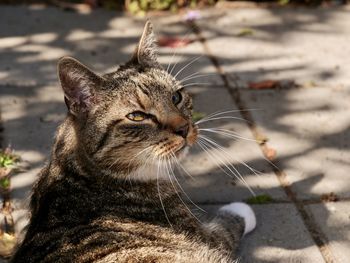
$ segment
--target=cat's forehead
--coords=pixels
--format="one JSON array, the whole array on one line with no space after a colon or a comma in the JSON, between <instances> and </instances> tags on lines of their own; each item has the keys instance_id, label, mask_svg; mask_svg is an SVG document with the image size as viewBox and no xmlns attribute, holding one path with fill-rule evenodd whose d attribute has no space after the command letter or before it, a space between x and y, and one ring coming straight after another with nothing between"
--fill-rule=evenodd
<instances>
[{"instance_id":1,"label":"cat's forehead","mask_svg":"<svg viewBox=\"0 0 350 263\"><path fill-rule=\"evenodd\" d=\"M118 71L113 74L109 74L108 78L110 81L109 87L117 93L129 94L133 94L137 95L141 92L150 97L154 97L155 99L159 96L163 96L167 93L172 93L181 88L180 82L177 81L174 77L169 74L164 70L156 68L141 71L135 70L128 70Z\"/></svg>"},{"instance_id":2,"label":"cat's forehead","mask_svg":"<svg viewBox=\"0 0 350 263\"><path fill-rule=\"evenodd\" d=\"M163 70L155 68L156 69L151 69L140 71L133 69L128 69L109 74L105 77L108 79L108 88L112 96L118 101L113 101L120 105L118 106L128 107L143 106L140 108L148 108L155 107L157 108L163 104L167 104L172 94L181 87L180 82Z\"/></svg>"}]
</instances>

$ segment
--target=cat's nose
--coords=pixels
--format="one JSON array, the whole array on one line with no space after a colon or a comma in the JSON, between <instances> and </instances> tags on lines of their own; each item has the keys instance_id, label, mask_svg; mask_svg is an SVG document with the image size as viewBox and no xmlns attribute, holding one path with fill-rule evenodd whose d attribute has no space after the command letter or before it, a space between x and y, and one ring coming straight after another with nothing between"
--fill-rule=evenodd
<instances>
[{"instance_id":1,"label":"cat's nose","mask_svg":"<svg viewBox=\"0 0 350 263\"><path fill-rule=\"evenodd\" d=\"M184 138L186 138L188 134L189 129L189 125L187 122L186 124L176 128L174 131L174 133Z\"/></svg>"},{"instance_id":2,"label":"cat's nose","mask_svg":"<svg viewBox=\"0 0 350 263\"><path fill-rule=\"evenodd\" d=\"M182 137L185 138L187 137L189 130L189 124L187 120L183 117L177 114L173 114L169 116L167 120L167 125L166 125L173 133Z\"/></svg>"}]
</instances>

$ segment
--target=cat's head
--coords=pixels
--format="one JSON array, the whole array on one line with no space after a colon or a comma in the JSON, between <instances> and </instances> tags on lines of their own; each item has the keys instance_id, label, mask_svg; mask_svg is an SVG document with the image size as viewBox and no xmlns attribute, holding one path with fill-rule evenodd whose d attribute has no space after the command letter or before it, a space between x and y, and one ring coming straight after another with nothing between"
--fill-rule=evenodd
<instances>
[{"instance_id":1,"label":"cat's head","mask_svg":"<svg viewBox=\"0 0 350 263\"><path fill-rule=\"evenodd\" d=\"M98 75L76 60L69 57L62 58L58 64L58 72L61 85L65 95L65 101L69 111L69 117L72 121L75 129L77 144L77 151L84 156L86 160L100 170L110 174L131 174L157 165L159 159L168 160L180 155L197 140L197 129L193 123L191 114L192 106L192 101L188 93L182 88L181 83L161 67L156 58L155 43L151 23L147 22L144 31L137 47L130 61L120 67L114 72L102 76ZM142 177L142 173L138 173L139 179L151 179Z\"/></svg>"}]
</instances>

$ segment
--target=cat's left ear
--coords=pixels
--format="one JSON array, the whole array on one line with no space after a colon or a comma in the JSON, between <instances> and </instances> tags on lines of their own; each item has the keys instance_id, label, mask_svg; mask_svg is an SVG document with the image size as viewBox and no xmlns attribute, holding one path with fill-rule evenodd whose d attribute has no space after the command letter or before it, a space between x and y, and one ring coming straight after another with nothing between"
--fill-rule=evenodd
<instances>
[{"instance_id":1,"label":"cat's left ear","mask_svg":"<svg viewBox=\"0 0 350 263\"><path fill-rule=\"evenodd\" d=\"M147 21L144 28L142 35L140 39L137 47L132 57L131 61L137 63L141 65L150 66L159 66L159 64L157 60L156 45L155 37L154 36L152 23L149 21Z\"/></svg>"},{"instance_id":2,"label":"cat's left ear","mask_svg":"<svg viewBox=\"0 0 350 263\"><path fill-rule=\"evenodd\" d=\"M99 76L75 59L70 57L64 57L59 60L58 65L58 74L61 86L64 92L66 104L70 113L77 116L88 111L96 104L97 100L97 91L103 82L103 78Z\"/></svg>"}]
</instances>

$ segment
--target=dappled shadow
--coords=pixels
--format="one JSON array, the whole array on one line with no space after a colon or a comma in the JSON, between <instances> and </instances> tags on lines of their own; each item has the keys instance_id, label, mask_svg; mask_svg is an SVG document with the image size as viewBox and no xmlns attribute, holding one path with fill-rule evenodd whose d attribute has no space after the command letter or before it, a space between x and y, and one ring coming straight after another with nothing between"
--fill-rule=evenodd
<instances>
[{"instance_id":1,"label":"dappled shadow","mask_svg":"<svg viewBox=\"0 0 350 263\"><path fill-rule=\"evenodd\" d=\"M128 60L140 35L144 21L126 17L122 14L99 10L89 15L82 15L61 11L53 8L43 9L32 9L25 7L1 7L0 54L2 61L0 68L0 87L5 143L10 143L29 164L29 171L15 175L12 179L14 199L22 200L26 198L39 169L48 155L55 129L64 117L66 112L62 93L57 85L56 60L63 55L72 55L101 73L109 71L115 66ZM270 146L276 148L279 161L279 168L286 171L292 187L298 198L318 200L321 194L331 191L347 198L350 191L349 177L350 123L346 117L349 108L347 100L350 96L347 87L342 89L319 88L264 91L242 90L241 94L247 108L261 109L250 113L268 138ZM211 14L206 22L199 22L209 42L209 46L230 78L238 78L243 83L274 77L278 79L308 80L313 81L342 79L342 72L333 68L325 68L291 56L291 51L283 52L283 47L291 41L296 44L294 34L304 37L314 36L320 39L322 35L342 35L342 28L327 26L336 16L345 14L342 10L320 10L302 9L291 12L287 9L267 9L250 18L249 11L236 17L233 23L229 18L233 13L226 11L221 15ZM219 137L214 138L233 155L232 162L256 194L270 194L278 204L256 206L259 224L257 230L243 242L243 258L250 262L281 262L281 258L260 258L258 251L262 249L278 249L289 252L295 258L295 262L305 262L309 256L292 253L298 250L307 250L314 245L304 228L299 232L303 239L290 240L283 230L289 230L292 219L297 218L297 224L303 225L292 203L285 205L288 200L266 160L262 156L255 142ZM187 160L188 169L195 179L182 179L181 183L191 198L202 205L221 205L228 202L247 199L252 196L245 185L225 174L198 147ZM208 114L215 111L236 108L218 75L214 75L193 81L211 83L210 87L200 86L191 91L194 95L196 110ZM160 60L165 67L170 63L170 69L179 60L174 72L178 72L184 65L205 52L199 42L194 42L185 47L177 49L179 54L171 61L174 51L170 48L160 48ZM154 17L156 27L162 34L184 36L191 31L183 22L168 22ZM179 78L196 72L216 73L208 58L203 57L184 70ZM240 121L211 124L231 129L245 137L253 139L245 123ZM254 32L251 36L238 37L239 30L245 27L253 28ZM321 222L326 224L330 212L325 208ZM259 20L259 16L264 17L264 12L271 14L271 20ZM226 17L228 21L219 27L215 22ZM346 241L346 233L337 236L335 240ZM259 52L260 45L269 45L273 50L266 52L266 46ZM260 176L255 175L247 166L262 172ZM225 46L215 41L221 38L226 41ZM240 164L236 157L245 162ZM237 53L229 53L236 48ZM241 46L248 45L242 51ZM238 112L234 116L240 117Z\"/></svg>"},{"instance_id":2,"label":"dappled shadow","mask_svg":"<svg viewBox=\"0 0 350 263\"><path fill-rule=\"evenodd\" d=\"M228 76L233 78L238 77L245 84L251 81L259 81L265 78L283 80L287 79L296 81L301 85L312 82L320 86L326 86L349 85L348 73L350 69L344 62L342 58L350 54L347 37L349 30L344 23L348 19L348 10L344 8L318 8L314 9L304 8L270 8L268 9L247 9L219 10L213 13L208 12L203 20L198 22L202 29L212 51L219 59L221 65L223 65Z\"/></svg>"}]
</instances>

